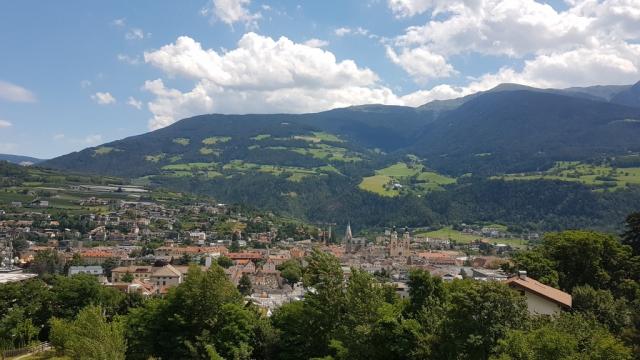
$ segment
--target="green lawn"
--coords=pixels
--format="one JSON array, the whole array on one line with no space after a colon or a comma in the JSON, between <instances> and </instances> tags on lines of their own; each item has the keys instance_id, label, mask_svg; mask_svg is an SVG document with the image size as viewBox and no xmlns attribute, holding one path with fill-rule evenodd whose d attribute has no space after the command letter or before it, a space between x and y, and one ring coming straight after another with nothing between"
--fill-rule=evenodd
<instances>
[{"instance_id":1,"label":"green lawn","mask_svg":"<svg viewBox=\"0 0 640 360\"><path fill-rule=\"evenodd\" d=\"M271 135L269 134L258 134L250 139L258 141L265 140L271 137Z\"/></svg>"},{"instance_id":2,"label":"green lawn","mask_svg":"<svg viewBox=\"0 0 640 360\"><path fill-rule=\"evenodd\" d=\"M566 181L571 182L577 182L603 189L616 189L623 188L629 185L640 185L640 167L626 168L613 168L609 166L594 165L577 162L557 162L554 167L544 172L510 174L494 177L510 181L513 180L537 180L541 179Z\"/></svg>"},{"instance_id":3,"label":"green lawn","mask_svg":"<svg viewBox=\"0 0 640 360\"><path fill-rule=\"evenodd\" d=\"M223 143L227 142L231 140L231 137L225 136L212 136L214 137L209 137L202 140L203 145L213 145L219 143Z\"/></svg>"},{"instance_id":4,"label":"green lawn","mask_svg":"<svg viewBox=\"0 0 640 360\"><path fill-rule=\"evenodd\" d=\"M394 181L400 182L408 191L416 191L419 193L423 193L431 191L441 190L443 185L453 184L457 180L432 171L425 171L422 164L410 165L404 162L397 163L376 171L376 175L363 178L362 182L359 184L359 188L385 196L396 196L400 194L399 190L390 189L388 185ZM410 183L403 180L416 176L415 180Z\"/></svg>"},{"instance_id":5,"label":"green lawn","mask_svg":"<svg viewBox=\"0 0 640 360\"><path fill-rule=\"evenodd\" d=\"M443 239L449 239L459 243L469 243L479 239L483 239L483 237L481 236L464 233L460 231L455 230L450 227L446 227L434 231L424 232L415 234L429 237ZM497 243L510 245L514 247L522 247L526 246L526 240L515 238L487 238L492 243ZM499 225L502 229L505 226Z\"/></svg>"},{"instance_id":6,"label":"green lawn","mask_svg":"<svg viewBox=\"0 0 640 360\"><path fill-rule=\"evenodd\" d=\"M148 161L156 163L165 158L167 154L163 153L159 153L161 154L153 155L149 155L145 156L145 160Z\"/></svg>"},{"instance_id":7,"label":"green lawn","mask_svg":"<svg viewBox=\"0 0 640 360\"><path fill-rule=\"evenodd\" d=\"M101 155L105 155L110 153L114 151L123 151L112 147L101 146L103 147L99 147L94 150L94 156Z\"/></svg>"},{"instance_id":8,"label":"green lawn","mask_svg":"<svg viewBox=\"0 0 640 360\"><path fill-rule=\"evenodd\" d=\"M179 144L183 146L186 146L190 144L190 139L186 138L176 138L172 140L173 142L174 143Z\"/></svg>"}]
</instances>

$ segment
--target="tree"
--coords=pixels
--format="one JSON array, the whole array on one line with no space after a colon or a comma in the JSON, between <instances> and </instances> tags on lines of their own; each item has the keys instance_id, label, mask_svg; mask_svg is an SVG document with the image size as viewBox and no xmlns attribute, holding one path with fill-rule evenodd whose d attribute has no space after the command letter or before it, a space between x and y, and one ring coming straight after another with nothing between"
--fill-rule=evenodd
<instances>
[{"instance_id":1,"label":"tree","mask_svg":"<svg viewBox=\"0 0 640 360\"><path fill-rule=\"evenodd\" d=\"M232 260L228 257L223 255L217 258L217 264L222 267L224 268L228 268L234 265L233 260Z\"/></svg>"},{"instance_id":2,"label":"tree","mask_svg":"<svg viewBox=\"0 0 640 360\"><path fill-rule=\"evenodd\" d=\"M127 346L124 334L124 324L118 317L109 323L103 314L103 309L98 306L88 306L80 311L74 321L55 318L51 319L51 332L50 336L51 342L58 352L75 359L98 360L124 360Z\"/></svg>"},{"instance_id":3,"label":"tree","mask_svg":"<svg viewBox=\"0 0 640 360\"><path fill-rule=\"evenodd\" d=\"M302 267L299 261L294 259L291 259L286 261L279 266L278 265L278 269L282 273L280 274L288 283L292 285L300 281L302 277Z\"/></svg>"},{"instance_id":4,"label":"tree","mask_svg":"<svg viewBox=\"0 0 640 360\"><path fill-rule=\"evenodd\" d=\"M238 285L238 289L241 294L245 296L251 295L252 291L252 284L250 279L248 275L247 274L243 274L240 279Z\"/></svg>"},{"instance_id":5,"label":"tree","mask_svg":"<svg viewBox=\"0 0 640 360\"><path fill-rule=\"evenodd\" d=\"M64 267L64 259L57 251L48 249L43 251L37 252L33 260L30 265L30 269L34 272L40 276L47 275L52 275L59 274L63 271Z\"/></svg>"},{"instance_id":6,"label":"tree","mask_svg":"<svg viewBox=\"0 0 640 360\"><path fill-rule=\"evenodd\" d=\"M572 308L586 316L595 319L608 329L615 334L620 334L622 330L631 324L631 312L624 298L619 299L615 299L609 290L596 290L587 285L574 287L572 294Z\"/></svg>"},{"instance_id":7,"label":"tree","mask_svg":"<svg viewBox=\"0 0 640 360\"><path fill-rule=\"evenodd\" d=\"M254 353L264 353L268 342L264 341L266 330L257 313L253 308L244 306L243 298L236 288L226 277L222 268L214 264L205 273L197 267L191 267L185 281L170 291L166 298L147 301L143 307L132 309L127 319L127 337L131 346L127 357L134 359L146 359L151 356L172 359L192 358L201 359L208 359L215 354L226 359L248 359L254 357Z\"/></svg>"},{"instance_id":8,"label":"tree","mask_svg":"<svg viewBox=\"0 0 640 360\"><path fill-rule=\"evenodd\" d=\"M577 285L589 285L596 289L610 289L614 291L622 284L625 279L637 277L638 273L633 268L630 248L622 245L614 236L591 231L566 231L558 233L550 233L545 236L541 250L544 257L552 261L559 276L558 283L561 289L569 292Z\"/></svg>"},{"instance_id":9,"label":"tree","mask_svg":"<svg viewBox=\"0 0 640 360\"><path fill-rule=\"evenodd\" d=\"M110 316L115 315L121 307L125 297L125 295L113 288L109 287L105 287L100 284L96 277L86 274L78 274L71 277L56 276L51 281L51 291L52 295L51 304L51 309L53 316L65 319L71 319L82 309L89 305L100 305L105 312Z\"/></svg>"},{"instance_id":10,"label":"tree","mask_svg":"<svg viewBox=\"0 0 640 360\"><path fill-rule=\"evenodd\" d=\"M442 357L446 358L477 359L487 359L497 342L510 330L523 328L526 324L527 314L526 305L523 297L503 284L496 282L483 282L467 280L454 281L448 289L448 297L442 330L442 340L439 345L439 351Z\"/></svg>"},{"instance_id":11,"label":"tree","mask_svg":"<svg viewBox=\"0 0 640 360\"><path fill-rule=\"evenodd\" d=\"M635 212L627 216L625 223L626 229L622 236L622 242L627 245L631 246L631 247L635 256L640 256L640 212Z\"/></svg>"},{"instance_id":12,"label":"tree","mask_svg":"<svg viewBox=\"0 0 640 360\"><path fill-rule=\"evenodd\" d=\"M631 351L623 343L598 324L579 315L563 314L559 318L540 322L535 328L528 331L517 329L509 330L504 338L499 341L491 360L515 360L519 359L536 360L556 359L615 360L632 360Z\"/></svg>"},{"instance_id":13,"label":"tree","mask_svg":"<svg viewBox=\"0 0 640 360\"><path fill-rule=\"evenodd\" d=\"M124 274L121 280L126 283L130 283L134 280L134 276L130 273L128 272Z\"/></svg>"},{"instance_id":14,"label":"tree","mask_svg":"<svg viewBox=\"0 0 640 360\"><path fill-rule=\"evenodd\" d=\"M558 288L559 275L555 269L555 265L553 261L545 257L543 253L537 249L528 251L522 251L515 254L513 258L514 266L507 269L510 272L514 273L521 270L527 271L527 275L544 284Z\"/></svg>"},{"instance_id":15,"label":"tree","mask_svg":"<svg viewBox=\"0 0 640 360\"><path fill-rule=\"evenodd\" d=\"M409 275L409 281L410 309L413 313L417 313L422 310L424 306L430 306L439 304L444 300L445 293L441 278L431 276L429 272L419 269L411 271Z\"/></svg>"},{"instance_id":16,"label":"tree","mask_svg":"<svg viewBox=\"0 0 640 360\"><path fill-rule=\"evenodd\" d=\"M239 242L237 239L233 239L229 248L229 251L232 252L239 252L240 250Z\"/></svg>"},{"instance_id":17,"label":"tree","mask_svg":"<svg viewBox=\"0 0 640 360\"><path fill-rule=\"evenodd\" d=\"M104 271L106 277L110 279L112 274L112 270L118 266L119 266L119 259L115 258L107 258L101 265Z\"/></svg>"}]
</instances>

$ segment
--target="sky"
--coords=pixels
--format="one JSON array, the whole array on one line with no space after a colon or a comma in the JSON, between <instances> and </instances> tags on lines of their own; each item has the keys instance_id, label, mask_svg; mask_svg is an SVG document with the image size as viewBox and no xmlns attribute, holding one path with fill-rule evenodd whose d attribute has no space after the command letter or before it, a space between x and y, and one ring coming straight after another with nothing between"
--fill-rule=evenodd
<instances>
[{"instance_id":1,"label":"sky","mask_svg":"<svg viewBox=\"0 0 640 360\"><path fill-rule=\"evenodd\" d=\"M54 1L6 0L0 2L0 152L48 158L164 127L184 118L202 113L301 113L369 103L417 106L433 100L455 98L510 82L545 88L636 83L640 78L640 0L352 0L267 1L253 0L128 0L96 1L78 0Z\"/></svg>"}]
</instances>

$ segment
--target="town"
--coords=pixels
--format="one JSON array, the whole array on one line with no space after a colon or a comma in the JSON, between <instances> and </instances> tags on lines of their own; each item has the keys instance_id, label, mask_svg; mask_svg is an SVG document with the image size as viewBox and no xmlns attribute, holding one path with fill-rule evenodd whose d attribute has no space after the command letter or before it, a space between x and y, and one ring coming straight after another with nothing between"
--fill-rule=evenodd
<instances>
[{"instance_id":1,"label":"town","mask_svg":"<svg viewBox=\"0 0 640 360\"><path fill-rule=\"evenodd\" d=\"M339 258L344 275L348 278L352 269L362 270L393 286L401 298L407 297L410 270L421 269L445 281L469 278L480 281L504 281L525 291L532 312L552 314L571 306L571 296L526 276L507 272L514 247L500 243L501 231L491 227L466 227L463 232L478 239L467 243L458 243L448 238L435 238L401 227L387 229L375 236L363 237L354 236L350 222L343 234L337 234L333 223L312 225L282 221L273 214L241 209L235 206L208 201L157 202L139 197L149 189L132 186L69 185L67 190L74 194L76 203L87 212L78 211L72 216L64 212L53 211L47 200L35 200L25 204L13 200L5 210L0 210L0 252L2 256L0 283L26 280L35 276L58 274L73 276L80 273L94 275L104 287L112 287L126 293L137 293L145 297L162 296L185 280L191 265L207 269L215 263L223 267L228 279L241 290L247 301L255 302L268 316L282 304L302 299L307 291L300 282L302 270L306 265L306 258L315 248ZM528 234L528 239L538 239L538 234Z\"/></svg>"}]
</instances>

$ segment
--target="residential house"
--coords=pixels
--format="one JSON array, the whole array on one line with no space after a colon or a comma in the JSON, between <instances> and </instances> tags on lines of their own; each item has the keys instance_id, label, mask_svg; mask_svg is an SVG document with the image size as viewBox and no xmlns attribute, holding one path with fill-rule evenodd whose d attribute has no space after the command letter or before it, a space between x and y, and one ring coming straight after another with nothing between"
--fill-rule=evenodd
<instances>
[{"instance_id":1,"label":"residential house","mask_svg":"<svg viewBox=\"0 0 640 360\"><path fill-rule=\"evenodd\" d=\"M572 306L572 295L541 283L534 279L527 276L526 271L521 271L518 275L507 280L505 284L516 290L526 297L527 307L530 314L547 315L559 314L562 310L569 310Z\"/></svg>"}]
</instances>

